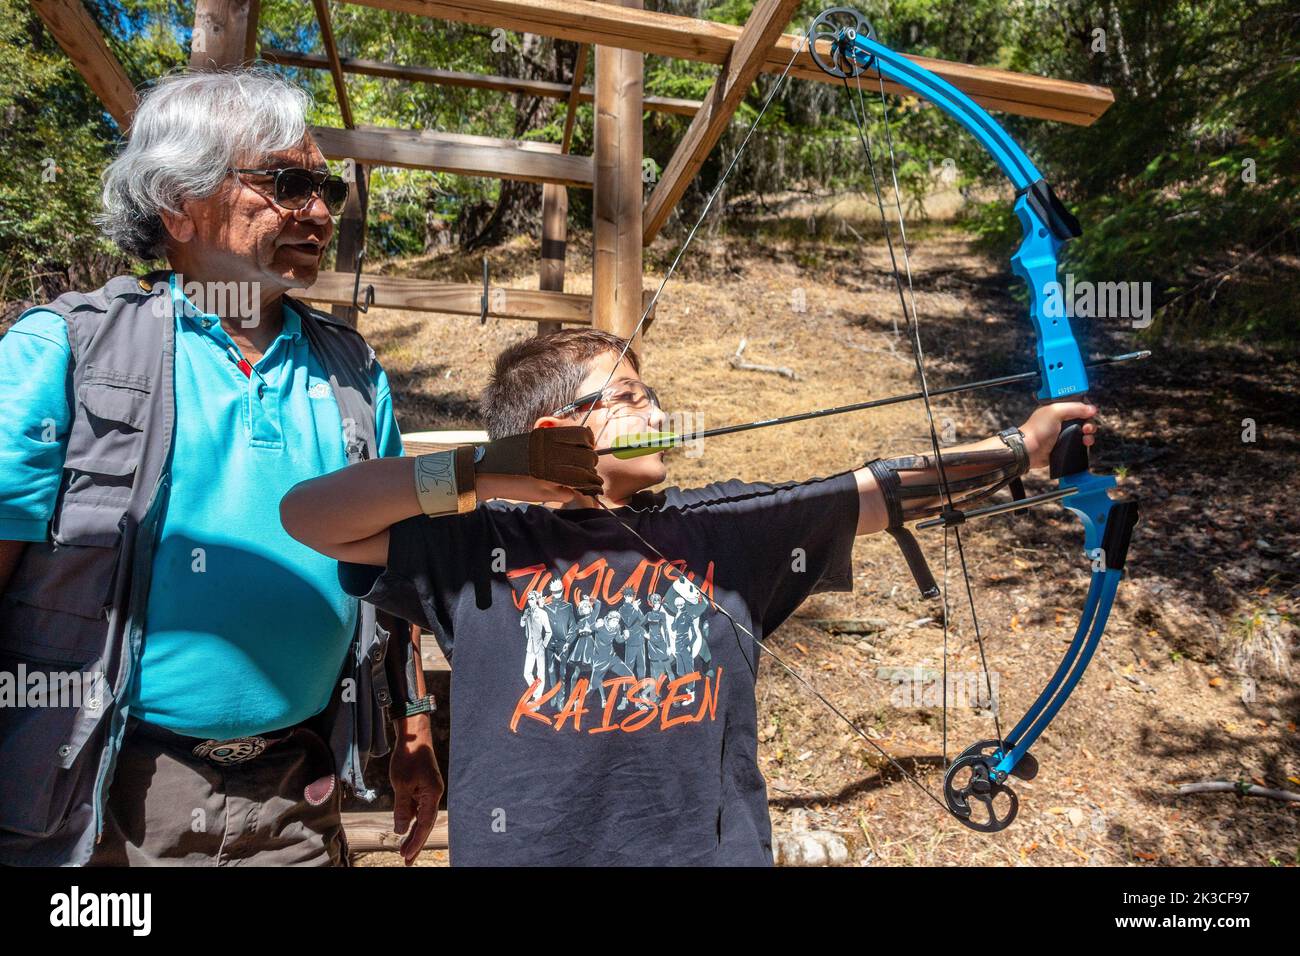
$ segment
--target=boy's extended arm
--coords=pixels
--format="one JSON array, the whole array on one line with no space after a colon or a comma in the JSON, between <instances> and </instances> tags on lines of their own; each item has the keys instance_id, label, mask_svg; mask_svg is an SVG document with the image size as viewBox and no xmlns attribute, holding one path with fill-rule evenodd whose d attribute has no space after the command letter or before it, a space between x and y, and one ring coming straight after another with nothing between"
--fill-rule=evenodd
<instances>
[{"instance_id":1,"label":"boy's extended arm","mask_svg":"<svg viewBox=\"0 0 1300 956\"><path fill-rule=\"evenodd\" d=\"M415 488L415 458L390 457L370 460L295 485L282 499L280 507L281 523L291 536L315 550L342 561L381 566L387 565L389 526L422 512Z\"/></svg>"},{"instance_id":2,"label":"boy's extended arm","mask_svg":"<svg viewBox=\"0 0 1300 956\"><path fill-rule=\"evenodd\" d=\"M1040 406L1021 427L1030 468L1045 468L1064 422L1073 419L1089 419L1096 415L1097 408L1082 402L1065 402ZM889 520L885 497L870 468L864 467L854 472L859 496L859 513L856 534L863 535L885 530ZM997 436L979 442L945 449L943 453L946 477L952 483L987 469L977 465L947 465L948 457L959 453L1003 450L1005 446ZM937 468L909 473L904 484L938 485ZM1092 445L1096 426L1088 425L1085 429L1085 445Z\"/></svg>"}]
</instances>

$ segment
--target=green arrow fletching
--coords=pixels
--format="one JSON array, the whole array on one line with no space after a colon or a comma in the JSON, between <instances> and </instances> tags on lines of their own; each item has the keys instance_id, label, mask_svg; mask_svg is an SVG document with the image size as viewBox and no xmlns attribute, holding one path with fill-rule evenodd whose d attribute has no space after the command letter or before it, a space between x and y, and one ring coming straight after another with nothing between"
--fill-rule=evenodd
<instances>
[{"instance_id":1,"label":"green arrow fletching","mask_svg":"<svg viewBox=\"0 0 1300 956\"><path fill-rule=\"evenodd\" d=\"M645 432L625 435L617 438L611 446L614 457L624 460L656 453L680 445L680 436L671 432Z\"/></svg>"}]
</instances>

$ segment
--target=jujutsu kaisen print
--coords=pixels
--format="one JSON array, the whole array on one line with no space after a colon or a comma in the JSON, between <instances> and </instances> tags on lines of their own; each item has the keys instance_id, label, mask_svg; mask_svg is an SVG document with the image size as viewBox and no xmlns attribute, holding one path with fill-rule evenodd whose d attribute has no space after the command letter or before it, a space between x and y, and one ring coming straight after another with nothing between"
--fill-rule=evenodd
<instances>
[{"instance_id":1,"label":"jujutsu kaisen print","mask_svg":"<svg viewBox=\"0 0 1300 956\"><path fill-rule=\"evenodd\" d=\"M709 644L708 601L696 583L682 576L670 581L663 591L649 589L643 601L635 587L625 586L610 605L583 593L581 585L565 585L558 574L539 587L534 577L523 596L520 618L523 685L521 703L576 717L598 699L600 711L624 712L630 707L639 712L691 706L701 699L695 684L717 677ZM649 587L659 586L657 577Z\"/></svg>"}]
</instances>

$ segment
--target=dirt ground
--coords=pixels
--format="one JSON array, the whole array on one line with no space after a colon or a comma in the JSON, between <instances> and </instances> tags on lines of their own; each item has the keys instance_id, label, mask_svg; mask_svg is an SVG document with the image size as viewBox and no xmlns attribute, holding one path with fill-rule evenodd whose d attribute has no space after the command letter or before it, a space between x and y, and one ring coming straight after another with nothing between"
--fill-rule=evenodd
<instances>
[{"instance_id":1,"label":"dirt ground","mask_svg":"<svg viewBox=\"0 0 1300 956\"><path fill-rule=\"evenodd\" d=\"M1100 320L1080 331L1093 355L1153 348L1152 359L1094 375L1104 429L1093 467L1122 473L1121 489L1142 499L1142 515L1115 610L1096 658L1067 706L1033 750L1042 769L1033 782L1016 782L1021 812L1013 827L993 837L967 831L887 764L769 658L760 684L760 753L780 855L790 863L811 840L840 862L876 865L1295 865L1300 855L1300 804L1221 793L1178 796L1178 783L1223 779L1300 792L1295 626L1300 540L1296 511L1297 364L1245 346L1193 346L1147 341L1125 323ZM701 234L664 292L642 350L645 374L671 410L688 411L708 427L913 391L916 377L906 337L895 332L899 303L878 225L844 205L763 220L728 220L727 233ZM932 674L943 665L940 604L920 598L891 539L878 535L855 546L855 591L814 597L770 640L770 647L938 793L944 744L940 706L893 702L900 672ZM998 680L1002 726L1009 727L1042 688L1068 645L1088 583L1079 523L1057 505L968 527L966 552L989 665ZM975 251L966 233L933 223L911 231L913 276L931 387L1032 368L1029 328L1005 263ZM390 374L402 431L476 427L475 399L498 349L535 331L530 323L375 311L360 324ZM794 480L849 469L871 458L928 449L922 407L912 404L711 440L702 456L672 458L671 482L686 486L717 479ZM1033 408L1032 388L1014 387L936 401L936 414L957 440L974 439L1023 420ZM980 661L953 554L949 672L977 675ZM537 243L525 238L490 254L494 283L536 289ZM380 267L389 273L474 282L480 274L480 258L449 253ZM991 713L963 702L949 711L947 752L994 735ZM570 239L568 291L590 291L590 237ZM656 285L677 245L662 237L651 250L646 286ZM747 361L790 370L791 376L734 369L729 361L743 343ZM921 538L937 574L942 566L942 532ZM858 634L834 633L827 620L863 621ZM425 854L424 865L446 864L446 852ZM390 854L360 860L375 866L396 863ZM1246 418L1255 421L1254 441L1243 441Z\"/></svg>"}]
</instances>

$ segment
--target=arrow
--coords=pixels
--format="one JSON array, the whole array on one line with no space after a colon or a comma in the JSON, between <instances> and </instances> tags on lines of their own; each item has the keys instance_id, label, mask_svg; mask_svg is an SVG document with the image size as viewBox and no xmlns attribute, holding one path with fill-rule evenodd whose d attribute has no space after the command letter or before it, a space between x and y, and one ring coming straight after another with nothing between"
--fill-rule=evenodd
<instances>
[{"instance_id":1,"label":"arrow","mask_svg":"<svg viewBox=\"0 0 1300 956\"><path fill-rule=\"evenodd\" d=\"M906 394L734 425L724 426L685 436L670 432L649 432L629 434L616 438L611 446L596 450L597 455L613 455L619 459L624 460L660 452L702 439L891 405L904 402L921 400L924 396L921 391ZM1031 371L929 390L931 397L985 389L1040 379L1040 372ZM1152 354L1148 349L1099 359L1087 364L1086 368L1091 369L1147 359Z\"/></svg>"}]
</instances>

